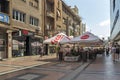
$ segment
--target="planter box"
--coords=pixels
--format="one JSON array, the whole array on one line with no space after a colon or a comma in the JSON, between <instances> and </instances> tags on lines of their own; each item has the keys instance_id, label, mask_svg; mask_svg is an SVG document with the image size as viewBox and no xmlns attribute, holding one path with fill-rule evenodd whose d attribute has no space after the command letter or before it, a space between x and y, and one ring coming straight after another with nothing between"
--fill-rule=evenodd
<instances>
[{"instance_id":1,"label":"planter box","mask_svg":"<svg viewBox=\"0 0 120 80\"><path fill-rule=\"evenodd\" d=\"M80 56L65 56L64 59L64 61L78 61L79 57Z\"/></svg>"}]
</instances>

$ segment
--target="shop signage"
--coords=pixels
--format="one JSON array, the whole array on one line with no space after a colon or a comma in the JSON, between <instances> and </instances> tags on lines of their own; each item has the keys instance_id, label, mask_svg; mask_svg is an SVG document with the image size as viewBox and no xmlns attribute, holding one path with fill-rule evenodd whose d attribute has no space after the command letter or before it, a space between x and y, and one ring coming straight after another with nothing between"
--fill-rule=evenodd
<instances>
[{"instance_id":1,"label":"shop signage","mask_svg":"<svg viewBox=\"0 0 120 80\"><path fill-rule=\"evenodd\" d=\"M35 34L32 32L27 31L29 30L18 30L20 31L16 31L12 33L14 37L15 36L33 36Z\"/></svg>"},{"instance_id":2,"label":"shop signage","mask_svg":"<svg viewBox=\"0 0 120 80\"><path fill-rule=\"evenodd\" d=\"M89 37L89 35L85 35L80 38L82 39L88 39Z\"/></svg>"},{"instance_id":3,"label":"shop signage","mask_svg":"<svg viewBox=\"0 0 120 80\"><path fill-rule=\"evenodd\" d=\"M28 30L22 30L22 32L24 35L28 35Z\"/></svg>"},{"instance_id":4,"label":"shop signage","mask_svg":"<svg viewBox=\"0 0 120 80\"><path fill-rule=\"evenodd\" d=\"M0 14L0 21L5 23L9 23L9 16L5 14L1 13Z\"/></svg>"},{"instance_id":5,"label":"shop signage","mask_svg":"<svg viewBox=\"0 0 120 80\"><path fill-rule=\"evenodd\" d=\"M27 30L22 30L22 33L23 35L32 36L34 35L34 33Z\"/></svg>"},{"instance_id":6,"label":"shop signage","mask_svg":"<svg viewBox=\"0 0 120 80\"><path fill-rule=\"evenodd\" d=\"M61 40L64 36L62 35L57 35L54 40L51 41L52 44L56 43Z\"/></svg>"}]
</instances>

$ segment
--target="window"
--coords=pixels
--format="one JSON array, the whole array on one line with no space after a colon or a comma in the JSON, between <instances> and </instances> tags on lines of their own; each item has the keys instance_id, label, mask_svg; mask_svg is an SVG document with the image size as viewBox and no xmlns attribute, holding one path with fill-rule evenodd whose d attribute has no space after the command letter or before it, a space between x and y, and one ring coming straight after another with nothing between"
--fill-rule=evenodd
<instances>
[{"instance_id":1,"label":"window","mask_svg":"<svg viewBox=\"0 0 120 80\"><path fill-rule=\"evenodd\" d=\"M111 32L112 32L116 24L119 17L119 11L118 9L114 20L113 25Z\"/></svg>"},{"instance_id":2,"label":"window","mask_svg":"<svg viewBox=\"0 0 120 80\"><path fill-rule=\"evenodd\" d=\"M58 1L58 9L60 6L60 1Z\"/></svg>"},{"instance_id":3,"label":"window","mask_svg":"<svg viewBox=\"0 0 120 80\"><path fill-rule=\"evenodd\" d=\"M37 0L33 0L29 2L29 5L37 9L38 9L39 5L39 1Z\"/></svg>"},{"instance_id":4,"label":"window","mask_svg":"<svg viewBox=\"0 0 120 80\"><path fill-rule=\"evenodd\" d=\"M0 13L2 11L2 7L0 3Z\"/></svg>"},{"instance_id":5,"label":"window","mask_svg":"<svg viewBox=\"0 0 120 80\"><path fill-rule=\"evenodd\" d=\"M9 11L9 1L5 0L0 0L0 12L7 13L8 15Z\"/></svg>"},{"instance_id":6,"label":"window","mask_svg":"<svg viewBox=\"0 0 120 80\"><path fill-rule=\"evenodd\" d=\"M25 0L21 0L25 2L27 1Z\"/></svg>"},{"instance_id":7,"label":"window","mask_svg":"<svg viewBox=\"0 0 120 80\"><path fill-rule=\"evenodd\" d=\"M30 16L30 24L34 26L38 26L39 22L39 20L37 18Z\"/></svg>"},{"instance_id":8,"label":"window","mask_svg":"<svg viewBox=\"0 0 120 80\"><path fill-rule=\"evenodd\" d=\"M113 0L113 12L115 8L115 0Z\"/></svg>"},{"instance_id":9,"label":"window","mask_svg":"<svg viewBox=\"0 0 120 80\"><path fill-rule=\"evenodd\" d=\"M29 2L29 5L32 6L33 6L33 2Z\"/></svg>"},{"instance_id":10,"label":"window","mask_svg":"<svg viewBox=\"0 0 120 80\"><path fill-rule=\"evenodd\" d=\"M25 22L25 14L21 12L14 10L13 11L13 19L23 22Z\"/></svg>"}]
</instances>

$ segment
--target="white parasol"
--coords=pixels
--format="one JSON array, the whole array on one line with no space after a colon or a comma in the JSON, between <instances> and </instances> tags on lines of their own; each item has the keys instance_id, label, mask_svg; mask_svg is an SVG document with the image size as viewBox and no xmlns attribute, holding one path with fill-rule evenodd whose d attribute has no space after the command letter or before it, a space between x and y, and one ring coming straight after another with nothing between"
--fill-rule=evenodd
<instances>
[{"instance_id":1,"label":"white parasol","mask_svg":"<svg viewBox=\"0 0 120 80\"><path fill-rule=\"evenodd\" d=\"M66 34L62 33L59 33L53 37L50 38L42 42L45 44L59 44L57 43L63 44L67 41L70 40L68 36Z\"/></svg>"}]
</instances>

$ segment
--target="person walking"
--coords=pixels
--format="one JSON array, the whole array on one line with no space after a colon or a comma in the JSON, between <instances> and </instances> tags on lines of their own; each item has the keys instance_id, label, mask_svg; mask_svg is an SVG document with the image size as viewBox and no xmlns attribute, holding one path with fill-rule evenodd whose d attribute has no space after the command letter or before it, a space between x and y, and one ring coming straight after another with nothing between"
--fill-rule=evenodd
<instances>
[{"instance_id":1,"label":"person walking","mask_svg":"<svg viewBox=\"0 0 120 80\"><path fill-rule=\"evenodd\" d=\"M115 61L116 55L116 45L113 44L111 50L113 57L113 61Z\"/></svg>"},{"instance_id":2,"label":"person walking","mask_svg":"<svg viewBox=\"0 0 120 80\"><path fill-rule=\"evenodd\" d=\"M62 61L63 59L63 48L64 47L60 46L60 49L58 53L59 59L59 61Z\"/></svg>"},{"instance_id":3,"label":"person walking","mask_svg":"<svg viewBox=\"0 0 120 80\"><path fill-rule=\"evenodd\" d=\"M42 56L42 49L40 45L39 50L39 54L41 58Z\"/></svg>"},{"instance_id":4,"label":"person walking","mask_svg":"<svg viewBox=\"0 0 120 80\"><path fill-rule=\"evenodd\" d=\"M119 59L120 47L117 42L116 45L116 58L117 62Z\"/></svg>"},{"instance_id":5,"label":"person walking","mask_svg":"<svg viewBox=\"0 0 120 80\"><path fill-rule=\"evenodd\" d=\"M109 56L109 47L107 47L106 50L106 56Z\"/></svg>"}]
</instances>

